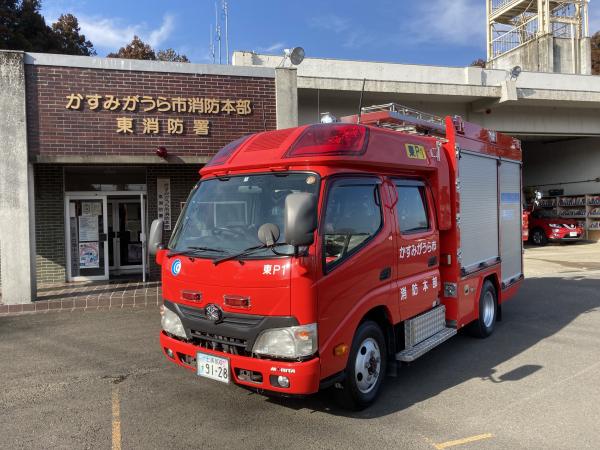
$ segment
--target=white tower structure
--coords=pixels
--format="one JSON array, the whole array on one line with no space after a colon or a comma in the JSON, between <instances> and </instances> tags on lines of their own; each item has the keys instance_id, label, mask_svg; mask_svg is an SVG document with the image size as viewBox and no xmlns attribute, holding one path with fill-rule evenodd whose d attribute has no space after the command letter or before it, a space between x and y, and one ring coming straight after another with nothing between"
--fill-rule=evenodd
<instances>
[{"instance_id":1,"label":"white tower structure","mask_svg":"<svg viewBox=\"0 0 600 450\"><path fill-rule=\"evenodd\" d=\"M521 66L523 70L530 71L587 74L591 74L591 57L588 24L588 0L486 0L487 16L487 65L492 68L509 69L517 65Z\"/></svg>"}]
</instances>

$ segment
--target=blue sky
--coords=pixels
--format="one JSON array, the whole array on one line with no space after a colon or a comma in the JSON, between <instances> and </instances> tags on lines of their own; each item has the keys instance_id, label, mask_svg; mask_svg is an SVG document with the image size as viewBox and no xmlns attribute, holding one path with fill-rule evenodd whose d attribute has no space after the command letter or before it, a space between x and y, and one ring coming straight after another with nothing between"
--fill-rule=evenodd
<instances>
[{"instance_id":1,"label":"blue sky","mask_svg":"<svg viewBox=\"0 0 600 450\"><path fill-rule=\"evenodd\" d=\"M455 66L465 66L480 57L485 59L485 0L329 0L276 1L272 0L229 0L229 50L253 50L258 52L280 54L282 49L299 45L305 48L308 57L316 57ZM135 33L157 49L171 47L198 63L212 62L209 50L209 28L215 21L214 0L42 0L42 12L49 24L62 13L70 12L78 17L83 32L94 44L101 57L129 42ZM591 32L600 29L595 2L590 2Z\"/></svg>"}]
</instances>

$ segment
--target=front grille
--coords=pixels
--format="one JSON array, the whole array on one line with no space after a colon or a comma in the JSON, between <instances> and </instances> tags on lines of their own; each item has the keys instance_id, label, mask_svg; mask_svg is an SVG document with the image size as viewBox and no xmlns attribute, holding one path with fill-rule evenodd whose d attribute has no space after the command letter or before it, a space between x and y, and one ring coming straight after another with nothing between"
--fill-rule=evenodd
<instances>
[{"instance_id":1,"label":"front grille","mask_svg":"<svg viewBox=\"0 0 600 450\"><path fill-rule=\"evenodd\" d=\"M247 344L247 340L213 334L197 330L192 329L191 334L193 342L196 345L207 349L236 355L249 356L250 352L246 351Z\"/></svg>"},{"instance_id":2,"label":"front grille","mask_svg":"<svg viewBox=\"0 0 600 450\"><path fill-rule=\"evenodd\" d=\"M220 323L246 327L255 327L263 320L262 316L239 314L225 314L221 322ZM205 308L197 307L189 307L182 305L178 305L178 308L185 318L190 319L207 319L205 311Z\"/></svg>"}]
</instances>

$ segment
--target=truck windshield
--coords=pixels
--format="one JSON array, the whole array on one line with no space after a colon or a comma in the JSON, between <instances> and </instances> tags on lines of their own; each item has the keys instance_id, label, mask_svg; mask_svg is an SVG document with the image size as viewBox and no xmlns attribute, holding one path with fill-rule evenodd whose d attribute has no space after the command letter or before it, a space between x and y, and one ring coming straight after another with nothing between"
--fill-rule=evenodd
<instances>
[{"instance_id":1,"label":"truck windshield","mask_svg":"<svg viewBox=\"0 0 600 450\"><path fill-rule=\"evenodd\" d=\"M189 250L199 257L220 258L226 255L241 252L247 248L261 245L257 233L260 226L266 223L276 224L280 228L281 234L278 243L284 242L283 232L285 199L290 193L305 192L317 195L319 184L317 175L310 173L284 173L248 175L209 179L198 184L191 193L178 221L169 243L169 249L174 252L185 252ZM251 253L247 258L274 256L270 249ZM293 251L292 247L280 246L276 251L286 253Z\"/></svg>"}]
</instances>

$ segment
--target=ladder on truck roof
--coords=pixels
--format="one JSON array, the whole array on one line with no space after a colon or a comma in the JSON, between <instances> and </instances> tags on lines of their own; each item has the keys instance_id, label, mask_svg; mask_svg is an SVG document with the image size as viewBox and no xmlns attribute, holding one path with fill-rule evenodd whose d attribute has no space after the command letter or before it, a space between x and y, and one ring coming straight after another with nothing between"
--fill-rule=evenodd
<instances>
[{"instance_id":1,"label":"ladder on truck roof","mask_svg":"<svg viewBox=\"0 0 600 450\"><path fill-rule=\"evenodd\" d=\"M396 131L419 134L435 134L445 137L446 133L446 128L444 118L428 113L427 113L392 102L384 104L370 106L361 108L361 113L358 119L359 123L374 125L384 128L392 129Z\"/></svg>"}]
</instances>

